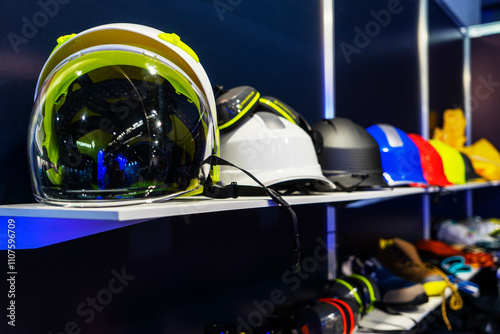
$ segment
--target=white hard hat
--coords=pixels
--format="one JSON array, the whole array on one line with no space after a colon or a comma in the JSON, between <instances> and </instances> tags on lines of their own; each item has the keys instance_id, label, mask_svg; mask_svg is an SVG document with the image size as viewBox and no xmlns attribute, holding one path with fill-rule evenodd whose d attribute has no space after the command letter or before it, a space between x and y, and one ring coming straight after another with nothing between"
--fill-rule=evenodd
<instances>
[{"instance_id":1,"label":"white hard hat","mask_svg":"<svg viewBox=\"0 0 500 334\"><path fill-rule=\"evenodd\" d=\"M330 191L335 189L334 184L323 176L311 137L300 127L282 117L270 112L257 112L252 115L241 125L229 132L221 133L220 144L222 158L230 161L235 165L248 171L261 181L264 185L281 189L291 187L298 184L311 185L314 190ZM245 174L233 168L221 166L221 181L225 185L235 182L239 185L252 186L258 187L257 183Z\"/></svg>"}]
</instances>

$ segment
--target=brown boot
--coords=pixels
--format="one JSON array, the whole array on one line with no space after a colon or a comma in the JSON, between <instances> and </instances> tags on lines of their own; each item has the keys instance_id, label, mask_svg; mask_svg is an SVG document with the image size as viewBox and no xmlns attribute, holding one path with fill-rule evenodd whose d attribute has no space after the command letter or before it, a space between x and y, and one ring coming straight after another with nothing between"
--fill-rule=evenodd
<instances>
[{"instance_id":1,"label":"brown boot","mask_svg":"<svg viewBox=\"0 0 500 334\"><path fill-rule=\"evenodd\" d=\"M415 246L409 242L399 238L386 239L380 238L377 253L377 257L381 263L385 267L394 274L414 283L423 283L426 292L429 296L440 295L446 286L445 280L443 277L444 273L440 272L438 268L431 268L423 263Z\"/></svg>"}]
</instances>

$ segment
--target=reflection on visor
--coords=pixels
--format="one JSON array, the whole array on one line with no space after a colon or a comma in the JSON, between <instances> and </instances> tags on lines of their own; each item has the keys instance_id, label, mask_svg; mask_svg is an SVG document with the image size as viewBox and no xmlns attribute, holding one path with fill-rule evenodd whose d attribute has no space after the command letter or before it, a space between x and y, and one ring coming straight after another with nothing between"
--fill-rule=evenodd
<instances>
[{"instance_id":1,"label":"reflection on visor","mask_svg":"<svg viewBox=\"0 0 500 334\"><path fill-rule=\"evenodd\" d=\"M131 66L110 66L90 71L74 80L58 98L52 107L41 105L45 118L52 113L52 119L43 121L41 128L43 144L35 143L32 147L41 147L37 166L39 182L45 194L53 198L65 200L134 198L157 197L185 191L200 185L202 176L200 167L206 153L208 120L205 105L196 103L184 94L180 93L173 84L152 70ZM56 138L51 142L43 138Z\"/></svg>"}]
</instances>

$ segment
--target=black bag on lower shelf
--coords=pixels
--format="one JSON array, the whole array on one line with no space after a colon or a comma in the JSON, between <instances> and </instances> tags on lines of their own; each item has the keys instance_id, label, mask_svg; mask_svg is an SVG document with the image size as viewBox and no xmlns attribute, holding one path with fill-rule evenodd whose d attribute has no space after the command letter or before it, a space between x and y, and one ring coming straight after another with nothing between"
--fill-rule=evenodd
<instances>
[{"instance_id":1,"label":"black bag on lower shelf","mask_svg":"<svg viewBox=\"0 0 500 334\"><path fill-rule=\"evenodd\" d=\"M446 313L452 327L451 333L447 328L442 316L441 308L438 308L432 312L422 321L425 329L422 333L433 334L447 333L466 334L500 334L500 300L494 295L484 295L477 297L471 295L460 291L460 294L463 300L463 306L461 310L453 311L447 306Z\"/></svg>"}]
</instances>

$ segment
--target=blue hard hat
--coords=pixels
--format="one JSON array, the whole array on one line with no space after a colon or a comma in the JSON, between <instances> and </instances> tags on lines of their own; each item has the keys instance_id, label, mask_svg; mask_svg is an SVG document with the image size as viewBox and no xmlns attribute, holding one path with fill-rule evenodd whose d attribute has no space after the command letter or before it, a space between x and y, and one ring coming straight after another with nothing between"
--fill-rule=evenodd
<instances>
[{"instance_id":1,"label":"blue hard hat","mask_svg":"<svg viewBox=\"0 0 500 334\"><path fill-rule=\"evenodd\" d=\"M405 132L391 125L385 124L377 124L371 126L366 129L370 134L378 143L381 156L383 173L385 179L390 186L415 184L426 185L427 183L424 177L418 148Z\"/></svg>"}]
</instances>

